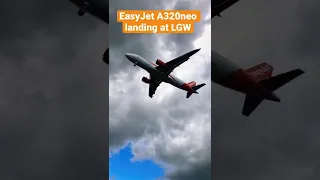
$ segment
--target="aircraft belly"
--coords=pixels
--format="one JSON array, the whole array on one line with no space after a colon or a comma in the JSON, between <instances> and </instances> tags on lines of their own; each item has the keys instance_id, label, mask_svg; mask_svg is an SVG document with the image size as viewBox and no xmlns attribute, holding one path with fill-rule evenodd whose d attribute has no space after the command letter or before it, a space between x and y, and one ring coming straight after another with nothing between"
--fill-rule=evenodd
<instances>
[{"instance_id":1,"label":"aircraft belly","mask_svg":"<svg viewBox=\"0 0 320 180\"><path fill-rule=\"evenodd\" d=\"M213 82L217 82L220 81L221 78L223 78L240 69L237 65L220 55L213 51L212 51L211 70L212 75L211 76Z\"/></svg>"},{"instance_id":2,"label":"aircraft belly","mask_svg":"<svg viewBox=\"0 0 320 180\"><path fill-rule=\"evenodd\" d=\"M144 69L148 72L153 75L154 74L157 72L158 72L155 67L146 60L142 59L140 60L139 58L139 62L138 60L137 65Z\"/></svg>"},{"instance_id":3,"label":"aircraft belly","mask_svg":"<svg viewBox=\"0 0 320 180\"><path fill-rule=\"evenodd\" d=\"M174 86L181 89L181 88L185 83L185 82L176 77L175 77L171 75L169 75L167 79L167 83L169 83Z\"/></svg>"},{"instance_id":4,"label":"aircraft belly","mask_svg":"<svg viewBox=\"0 0 320 180\"><path fill-rule=\"evenodd\" d=\"M222 78L226 77L232 73L232 71L228 71L227 69L221 68L214 68L214 66L211 70L212 81L216 82L221 80Z\"/></svg>"},{"instance_id":5,"label":"aircraft belly","mask_svg":"<svg viewBox=\"0 0 320 180\"><path fill-rule=\"evenodd\" d=\"M228 75L218 80L217 83L225 87L227 87L240 92L247 93L251 92L255 87L258 87L258 85L254 78L249 75L245 73L243 69L238 69L240 70L235 71Z\"/></svg>"},{"instance_id":6,"label":"aircraft belly","mask_svg":"<svg viewBox=\"0 0 320 180\"><path fill-rule=\"evenodd\" d=\"M213 51L212 52L211 70L212 76L211 74L212 81L222 86L230 88L237 91L244 92L245 92L252 86L253 82L250 76L244 72L241 68L234 63L225 58L217 53Z\"/></svg>"}]
</instances>

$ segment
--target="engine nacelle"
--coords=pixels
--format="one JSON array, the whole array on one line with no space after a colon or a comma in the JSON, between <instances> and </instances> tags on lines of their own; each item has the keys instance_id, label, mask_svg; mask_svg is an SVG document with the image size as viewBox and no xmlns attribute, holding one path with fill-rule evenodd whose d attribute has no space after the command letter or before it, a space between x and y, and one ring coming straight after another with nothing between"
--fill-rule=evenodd
<instances>
[{"instance_id":1,"label":"engine nacelle","mask_svg":"<svg viewBox=\"0 0 320 180\"><path fill-rule=\"evenodd\" d=\"M104 52L103 57L103 61L107 64L109 64L109 48Z\"/></svg>"},{"instance_id":2,"label":"engine nacelle","mask_svg":"<svg viewBox=\"0 0 320 180\"><path fill-rule=\"evenodd\" d=\"M162 67L167 67L167 64L162 61L159 59L157 59L156 64Z\"/></svg>"},{"instance_id":3,"label":"engine nacelle","mask_svg":"<svg viewBox=\"0 0 320 180\"><path fill-rule=\"evenodd\" d=\"M149 84L151 83L151 80L145 77L143 77L142 80L144 83Z\"/></svg>"}]
</instances>

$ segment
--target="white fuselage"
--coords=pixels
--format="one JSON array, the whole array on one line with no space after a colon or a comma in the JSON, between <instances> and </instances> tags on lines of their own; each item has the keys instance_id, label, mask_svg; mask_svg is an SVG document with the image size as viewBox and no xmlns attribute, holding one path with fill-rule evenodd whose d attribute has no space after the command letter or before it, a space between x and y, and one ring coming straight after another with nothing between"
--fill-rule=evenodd
<instances>
[{"instance_id":1,"label":"white fuselage","mask_svg":"<svg viewBox=\"0 0 320 180\"><path fill-rule=\"evenodd\" d=\"M252 87L258 87L259 89L259 84L249 75L241 68L239 66L213 51L211 53L212 57L211 64L212 69L211 70L212 74L211 75L212 82L214 82L220 85L234 90L240 92L245 93L245 94L249 92Z\"/></svg>"},{"instance_id":2,"label":"white fuselage","mask_svg":"<svg viewBox=\"0 0 320 180\"><path fill-rule=\"evenodd\" d=\"M221 80L222 79L228 76L241 68L234 63L225 58L217 53L213 51L211 51L211 69L212 75L211 77L213 82L220 84Z\"/></svg>"},{"instance_id":3,"label":"white fuselage","mask_svg":"<svg viewBox=\"0 0 320 180\"><path fill-rule=\"evenodd\" d=\"M234 63L223 57L217 53L213 51L212 52L212 71L211 69L212 74L211 77L213 82L214 82L220 85L234 90L246 94L255 94L269 100L278 101L279 98L274 94L270 91L264 88L260 85L258 81L256 81L254 77L246 72L245 70L239 67Z\"/></svg>"},{"instance_id":4,"label":"white fuselage","mask_svg":"<svg viewBox=\"0 0 320 180\"><path fill-rule=\"evenodd\" d=\"M156 78L166 83L168 83L180 89L184 90L186 90L182 88L184 84L186 84L185 82L176 77L172 75L167 76L162 73L164 72L159 71L157 68L156 69L157 65L151 62L136 54L130 53L126 53L125 55L127 58L129 60L136 65L142 68L148 72L151 76Z\"/></svg>"}]
</instances>

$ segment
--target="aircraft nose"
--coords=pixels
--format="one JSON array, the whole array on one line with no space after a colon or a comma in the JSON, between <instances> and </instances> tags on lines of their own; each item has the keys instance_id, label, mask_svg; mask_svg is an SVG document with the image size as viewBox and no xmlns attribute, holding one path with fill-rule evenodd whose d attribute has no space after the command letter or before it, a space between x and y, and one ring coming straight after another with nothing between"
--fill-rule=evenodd
<instances>
[{"instance_id":1,"label":"aircraft nose","mask_svg":"<svg viewBox=\"0 0 320 180\"><path fill-rule=\"evenodd\" d=\"M132 53L125 53L126 58L131 61L133 61L131 62L135 61L136 57L136 55Z\"/></svg>"},{"instance_id":2,"label":"aircraft nose","mask_svg":"<svg viewBox=\"0 0 320 180\"><path fill-rule=\"evenodd\" d=\"M128 58L130 60L132 57L133 56L132 53L125 53L126 58Z\"/></svg>"}]
</instances>

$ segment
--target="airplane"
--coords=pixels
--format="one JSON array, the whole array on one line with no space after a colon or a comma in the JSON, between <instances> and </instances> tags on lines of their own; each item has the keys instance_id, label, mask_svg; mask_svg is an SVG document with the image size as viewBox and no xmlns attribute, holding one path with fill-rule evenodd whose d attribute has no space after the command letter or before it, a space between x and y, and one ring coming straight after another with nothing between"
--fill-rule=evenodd
<instances>
[{"instance_id":1,"label":"airplane","mask_svg":"<svg viewBox=\"0 0 320 180\"><path fill-rule=\"evenodd\" d=\"M264 100L268 100L276 102L281 102L280 98L273 92L292 80L296 78L304 73L304 71L300 69L291 70L291 71L274 76L272 76L273 71L273 67L265 62L254 66L248 69L244 69L235 64L224 57L213 51L212 51L211 55L212 59L211 62L212 82L216 83L222 86L245 94L246 95L245 100L242 111L243 115L248 117L257 107Z\"/></svg>"},{"instance_id":2,"label":"airplane","mask_svg":"<svg viewBox=\"0 0 320 180\"><path fill-rule=\"evenodd\" d=\"M109 24L109 5L107 0L69 0L73 3L77 6L78 6L79 9L77 14L80 16L85 16L83 15L87 12L92 15L96 17L106 23ZM108 49L104 52L103 57L103 61L107 64L109 64L109 49Z\"/></svg>"},{"instance_id":3,"label":"airplane","mask_svg":"<svg viewBox=\"0 0 320 180\"><path fill-rule=\"evenodd\" d=\"M220 13L228 8L239 1L240 0L213 0L211 6L212 4L211 18L214 18L216 16L221 17L221 14Z\"/></svg>"},{"instance_id":4,"label":"airplane","mask_svg":"<svg viewBox=\"0 0 320 180\"><path fill-rule=\"evenodd\" d=\"M163 82L168 83L174 86L187 92L186 98L189 98L193 93L198 94L197 90L206 85L205 83L197 85L194 81L187 83L170 74L172 71L183 63L190 59L191 56L198 52L200 48L191 51L172 60L167 62L166 63L159 59L156 60L156 64L153 63L136 54L130 53L125 54L126 58L134 64L134 66L138 66L144 69L150 74L150 78L145 77L141 78L144 83L149 84L149 97L152 98L158 86Z\"/></svg>"}]
</instances>

